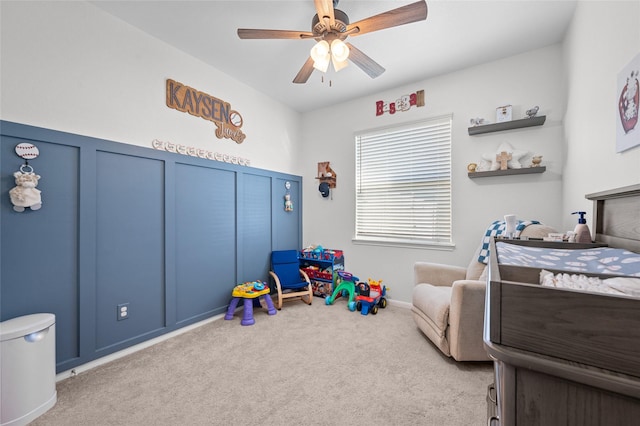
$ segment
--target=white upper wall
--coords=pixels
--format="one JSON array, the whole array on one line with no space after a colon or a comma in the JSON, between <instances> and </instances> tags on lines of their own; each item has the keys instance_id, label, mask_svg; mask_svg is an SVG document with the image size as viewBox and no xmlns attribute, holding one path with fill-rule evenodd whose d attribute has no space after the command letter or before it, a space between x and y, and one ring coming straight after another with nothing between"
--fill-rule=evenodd
<instances>
[{"instance_id":1,"label":"white upper wall","mask_svg":"<svg viewBox=\"0 0 640 426\"><path fill-rule=\"evenodd\" d=\"M304 171L304 200L303 241L305 245L321 244L325 247L345 250L345 269L362 279L382 279L391 287L390 298L410 302L413 285L413 263L419 260L467 266L488 225L507 214L515 214L522 219L532 219L559 228L562 186L563 144L562 120L566 105L566 94L562 84L562 53L560 44L419 82L412 85L305 114L303 127L304 141L302 162ZM456 247L453 251L364 245L353 243L355 206L354 135L359 131L401 124L444 114L453 114L452 147L453 236ZM515 149L529 151L522 163L529 166L532 154L543 154L543 163L547 168L546 173L470 179L467 175L467 163L479 163L483 153L494 153L502 142L509 142ZM483 117L495 123L496 107L513 104L513 118L524 118L526 110L536 105L540 106L539 114L548 116L543 126L474 136L468 134L469 120L473 117ZM425 107L413 107L405 112L376 116L376 101L392 102L418 90L425 90ZM318 183L315 179L318 161L329 161L337 176L337 187L332 193L332 198L322 198L317 189Z\"/></svg>"},{"instance_id":2,"label":"white upper wall","mask_svg":"<svg viewBox=\"0 0 640 426\"><path fill-rule=\"evenodd\" d=\"M566 146L563 185L563 219L564 228L574 227L578 219L568 213L578 210L586 211L589 225L593 233L592 202L584 198L587 194L640 183L640 146L616 154L616 126L618 118L617 106L619 97L617 82L618 75L640 51L640 1L631 1L585 1L578 4L571 27L564 42L564 55L566 65L568 104L565 120Z\"/></svg>"},{"instance_id":3,"label":"white upper wall","mask_svg":"<svg viewBox=\"0 0 640 426\"><path fill-rule=\"evenodd\" d=\"M0 2L2 42L0 119L147 147L156 139L249 159L250 166L301 175L298 165L301 115L211 67L85 2ZM165 81L170 78L227 102L242 115L244 123L241 129L247 136L242 144L215 137L215 123L167 107L165 99Z\"/></svg>"}]
</instances>

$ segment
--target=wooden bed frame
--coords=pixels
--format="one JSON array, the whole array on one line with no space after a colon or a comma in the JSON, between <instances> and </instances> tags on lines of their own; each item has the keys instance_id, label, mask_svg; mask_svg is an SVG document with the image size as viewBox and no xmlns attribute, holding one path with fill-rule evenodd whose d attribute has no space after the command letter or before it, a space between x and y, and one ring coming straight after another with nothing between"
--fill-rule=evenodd
<instances>
[{"instance_id":1,"label":"wooden bed frame","mask_svg":"<svg viewBox=\"0 0 640 426\"><path fill-rule=\"evenodd\" d=\"M594 202L593 210L595 239L596 242L604 243L611 247L627 249L634 252L640 252L640 184L586 195L586 198Z\"/></svg>"}]
</instances>

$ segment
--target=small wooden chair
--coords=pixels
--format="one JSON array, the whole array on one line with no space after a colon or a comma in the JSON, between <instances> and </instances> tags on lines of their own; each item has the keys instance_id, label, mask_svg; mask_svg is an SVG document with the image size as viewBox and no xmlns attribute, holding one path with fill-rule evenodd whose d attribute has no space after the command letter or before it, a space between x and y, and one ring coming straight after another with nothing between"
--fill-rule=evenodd
<instances>
[{"instance_id":1,"label":"small wooden chair","mask_svg":"<svg viewBox=\"0 0 640 426\"><path fill-rule=\"evenodd\" d=\"M273 251L271 257L271 271L269 272L275 283L277 294L276 307L279 311L282 307L283 299L295 298L299 298L308 305L312 304L313 295L312 286L308 275L300 269L298 254L297 250L285 250L283 251Z\"/></svg>"}]
</instances>

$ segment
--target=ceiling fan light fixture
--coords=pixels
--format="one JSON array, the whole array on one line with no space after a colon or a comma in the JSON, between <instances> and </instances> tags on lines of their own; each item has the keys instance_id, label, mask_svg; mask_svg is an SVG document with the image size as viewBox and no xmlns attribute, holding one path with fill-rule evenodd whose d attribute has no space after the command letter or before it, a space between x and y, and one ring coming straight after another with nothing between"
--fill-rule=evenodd
<instances>
[{"instance_id":1,"label":"ceiling fan light fixture","mask_svg":"<svg viewBox=\"0 0 640 426\"><path fill-rule=\"evenodd\" d=\"M343 41L339 39L334 39L331 44L331 54L334 60L338 62L342 62L346 61L348 57L350 52L348 47Z\"/></svg>"},{"instance_id":2,"label":"ceiling fan light fixture","mask_svg":"<svg viewBox=\"0 0 640 426\"><path fill-rule=\"evenodd\" d=\"M348 60L338 61L337 61L335 57L332 57L332 63L335 71L337 72L344 68L348 65Z\"/></svg>"},{"instance_id":3,"label":"ceiling fan light fixture","mask_svg":"<svg viewBox=\"0 0 640 426\"><path fill-rule=\"evenodd\" d=\"M321 40L313 46L310 52L310 56L314 61L313 67L322 72L326 72L328 68L331 59L330 54L330 47L327 41Z\"/></svg>"},{"instance_id":4,"label":"ceiling fan light fixture","mask_svg":"<svg viewBox=\"0 0 640 426\"><path fill-rule=\"evenodd\" d=\"M329 58L330 51L330 47L327 41L321 40L312 47L310 51L310 55L315 62L324 62L324 61L328 62Z\"/></svg>"},{"instance_id":5,"label":"ceiling fan light fixture","mask_svg":"<svg viewBox=\"0 0 640 426\"><path fill-rule=\"evenodd\" d=\"M322 59L315 61L314 62L313 67L318 70L322 72L327 72L329 64L331 61L329 55L327 55L326 59Z\"/></svg>"}]
</instances>

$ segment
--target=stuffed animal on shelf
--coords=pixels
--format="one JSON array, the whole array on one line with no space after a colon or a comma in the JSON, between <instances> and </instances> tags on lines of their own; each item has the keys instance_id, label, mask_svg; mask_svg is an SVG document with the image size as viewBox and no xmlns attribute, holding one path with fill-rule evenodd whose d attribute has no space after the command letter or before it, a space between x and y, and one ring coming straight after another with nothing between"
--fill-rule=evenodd
<instances>
[{"instance_id":1,"label":"stuffed animal on shelf","mask_svg":"<svg viewBox=\"0 0 640 426\"><path fill-rule=\"evenodd\" d=\"M539 167L541 162L542 162L542 155L534 155L532 158L530 167Z\"/></svg>"},{"instance_id":2,"label":"stuffed animal on shelf","mask_svg":"<svg viewBox=\"0 0 640 426\"><path fill-rule=\"evenodd\" d=\"M41 191L36 188L40 176L32 172L28 172L16 171L14 175L16 186L9 191L11 201L14 206L13 209L18 212L23 212L26 208L30 208L33 210L38 210L42 207L41 195Z\"/></svg>"},{"instance_id":3,"label":"stuffed animal on shelf","mask_svg":"<svg viewBox=\"0 0 640 426\"><path fill-rule=\"evenodd\" d=\"M527 117L530 118L531 118L535 117L539 110L539 106L535 106L532 108L527 110L526 113Z\"/></svg>"}]
</instances>

